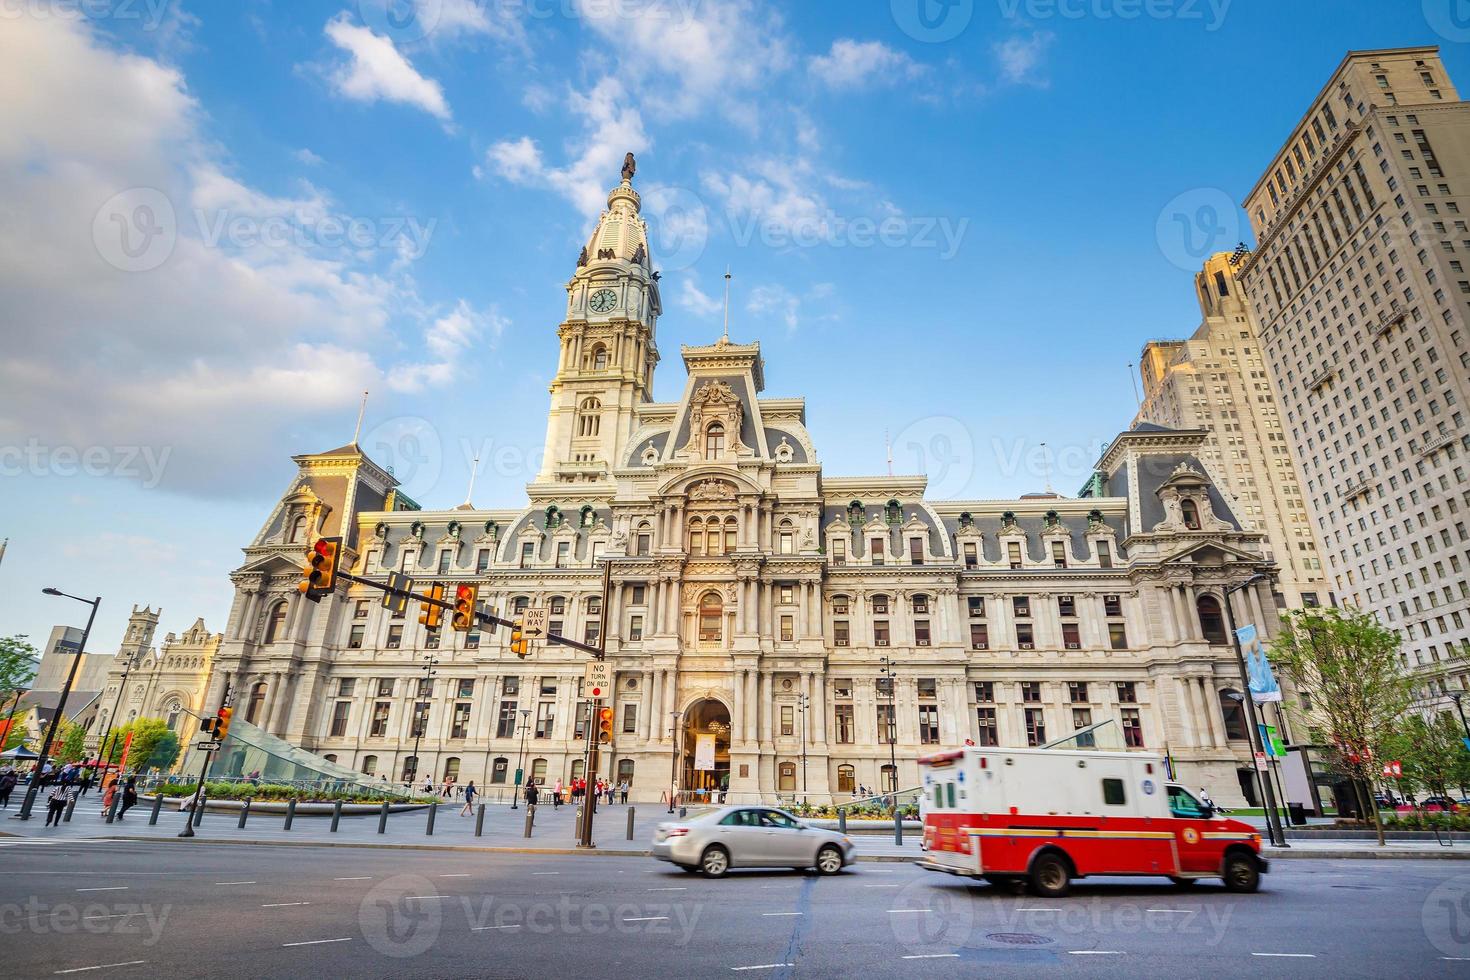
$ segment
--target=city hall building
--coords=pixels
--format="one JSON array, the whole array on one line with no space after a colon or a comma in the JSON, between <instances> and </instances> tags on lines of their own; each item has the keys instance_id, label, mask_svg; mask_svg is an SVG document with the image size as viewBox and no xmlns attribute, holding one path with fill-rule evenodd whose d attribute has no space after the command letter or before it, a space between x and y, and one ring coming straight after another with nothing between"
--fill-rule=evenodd
<instances>
[{"instance_id":1,"label":"city hall building","mask_svg":"<svg viewBox=\"0 0 1470 980\"><path fill-rule=\"evenodd\" d=\"M304 548L319 535L345 538L344 569L377 579L401 571L420 585L477 583L481 600L507 618L531 606L547 608L551 631L605 648L614 669L614 741L601 757L601 775L631 782L633 799L656 800L670 788L727 788L733 801L804 793L819 801L917 781L916 758L956 744L1039 745L1107 720L1119 745L1172 754L1181 778L1226 802L1240 802L1251 758L1237 692L1241 685L1224 609L1226 590L1272 569L1260 530L1232 511L1201 460L1206 430L1140 425L1116 439L1077 499L1048 494L993 501L926 500L924 477L826 475L807 428L804 399L765 394L760 345L723 340L680 350L686 380L677 402L652 401L661 289L630 171L615 189L567 284L542 470L518 506L422 511L358 445L294 457L300 470L246 548L227 625L188 680L131 689L150 669L134 667L118 717L213 711L227 683L236 691L236 717L370 777L398 781L413 773L508 789L519 766L546 783L582 776L586 728L581 689L586 653L538 643L524 660L510 653L508 630L428 633L414 604L401 614L382 606L380 591L346 583L317 605L298 593ZM1236 593L1235 619L1276 630L1276 606L1269 578ZM100 701L110 711L121 673L114 671Z\"/></svg>"}]
</instances>

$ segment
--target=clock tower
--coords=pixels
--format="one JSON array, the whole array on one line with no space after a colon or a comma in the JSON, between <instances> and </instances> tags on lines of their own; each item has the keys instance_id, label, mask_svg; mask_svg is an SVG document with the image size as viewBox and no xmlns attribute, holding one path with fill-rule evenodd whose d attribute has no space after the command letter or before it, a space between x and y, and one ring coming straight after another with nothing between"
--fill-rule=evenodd
<instances>
[{"instance_id":1,"label":"clock tower","mask_svg":"<svg viewBox=\"0 0 1470 980\"><path fill-rule=\"evenodd\" d=\"M576 269L567 286L566 316L558 330L560 349L557 373L550 387L551 402L544 458L537 485L611 482L610 471L619 461L634 427L634 406L650 401L654 369L659 359L655 339L656 319L662 313L658 279L649 254L647 227L640 216L641 200L631 183L636 167L631 152L625 159L622 180L609 194L607 207L578 257Z\"/></svg>"}]
</instances>

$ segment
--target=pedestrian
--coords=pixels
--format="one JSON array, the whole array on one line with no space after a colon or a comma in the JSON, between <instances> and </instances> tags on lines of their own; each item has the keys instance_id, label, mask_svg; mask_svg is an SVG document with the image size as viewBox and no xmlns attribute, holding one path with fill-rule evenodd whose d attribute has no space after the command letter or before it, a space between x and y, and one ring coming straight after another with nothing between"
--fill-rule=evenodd
<instances>
[{"instance_id":1,"label":"pedestrian","mask_svg":"<svg viewBox=\"0 0 1470 980\"><path fill-rule=\"evenodd\" d=\"M558 777L554 784L551 796L554 810L559 808L563 800L563 796L564 788L562 780Z\"/></svg>"},{"instance_id":2,"label":"pedestrian","mask_svg":"<svg viewBox=\"0 0 1470 980\"><path fill-rule=\"evenodd\" d=\"M1216 809L1214 802L1209 795L1206 789L1202 786L1198 794L1199 802L1208 808L1212 810Z\"/></svg>"},{"instance_id":3,"label":"pedestrian","mask_svg":"<svg viewBox=\"0 0 1470 980\"><path fill-rule=\"evenodd\" d=\"M18 781L18 778L13 768L7 766L0 774L0 808L8 808L10 797Z\"/></svg>"},{"instance_id":4,"label":"pedestrian","mask_svg":"<svg viewBox=\"0 0 1470 980\"><path fill-rule=\"evenodd\" d=\"M463 816L468 816L472 811L474 799L477 791L472 779L464 788L463 792L465 803L460 815Z\"/></svg>"},{"instance_id":5,"label":"pedestrian","mask_svg":"<svg viewBox=\"0 0 1470 980\"><path fill-rule=\"evenodd\" d=\"M93 782L93 770L89 768L84 773L81 783L80 795L85 796L92 786Z\"/></svg>"},{"instance_id":6,"label":"pedestrian","mask_svg":"<svg viewBox=\"0 0 1470 980\"><path fill-rule=\"evenodd\" d=\"M122 802L120 810L117 816L117 820L122 820L129 809L137 804L136 782L136 777L130 776L127 780L123 789Z\"/></svg>"},{"instance_id":7,"label":"pedestrian","mask_svg":"<svg viewBox=\"0 0 1470 980\"><path fill-rule=\"evenodd\" d=\"M525 792L525 797L528 808L533 808L537 805L538 793L534 780L529 780Z\"/></svg>"},{"instance_id":8,"label":"pedestrian","mask_svg":"<svg viewBox=\"0 0 1470 980\"><path fill-rule=\"evenodd\" d=\"M49 827L54 824L59 826L69 798L69 791L66 785L57 779L47 796L47 818L45 826Z\"/></svg>"},{"instance_id":9,"label":"pedestrian","mask_svg":"<svg viewBox=\"0 0 1470 980\"><path fill-rule=\"evenodd\" d=\"M117 777L114 775L108 775L104 780L102 799L102 809L100 815L104 819L111 808L117 792Z\"/></svg>"},{"instance_id":10,"label":"pedestrian","mask_svg":"<svg viewBox=\"0 0 1470 980\"><path fill-rule=\"evenodd\" d=\"M620 800L622 804L627 804L630 786L626 779L620 782L619 789Z\"/></svg>"}]
</instances>

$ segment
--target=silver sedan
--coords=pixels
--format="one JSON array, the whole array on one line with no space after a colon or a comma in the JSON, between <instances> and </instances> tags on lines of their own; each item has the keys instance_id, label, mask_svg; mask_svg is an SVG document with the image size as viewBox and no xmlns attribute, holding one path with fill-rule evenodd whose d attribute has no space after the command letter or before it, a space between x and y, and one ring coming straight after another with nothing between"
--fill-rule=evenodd
<instances>
[{"instance_id":1,"label":"silver sedan","mask_svg":"<svg viewBox=\"0 0 1470 980\"><path fill-rule=\"evenodd\" d=\"M654 857L674 863L689 871L698 871L710 877L721 877L732 867L767 867L814 868L824 875L836 874L856 859L853 842L841 833L810 827L786 811L764 806L727 806L691 812L686 818L657 825L651 850Z\"/></svg>"}]
</instances>

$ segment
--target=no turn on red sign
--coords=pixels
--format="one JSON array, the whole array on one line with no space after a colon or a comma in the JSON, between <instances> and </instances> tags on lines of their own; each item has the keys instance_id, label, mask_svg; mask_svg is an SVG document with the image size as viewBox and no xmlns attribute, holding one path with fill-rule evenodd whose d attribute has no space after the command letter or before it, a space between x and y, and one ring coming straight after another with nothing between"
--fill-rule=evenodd
<instances>
[{"instance_id":1,"label":"no turn on red sign","mask_svg":"<svg viewBox=\"0 0 1470 980\"><path fill-rule=\"evenodd\" d=\"M591 699L602 699L611 697L612 679L612 671L611 664L604 660L591 660L586 664L584 676L584 694Z\"/></svg>"}]
</instances>

